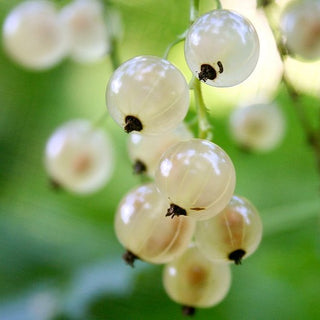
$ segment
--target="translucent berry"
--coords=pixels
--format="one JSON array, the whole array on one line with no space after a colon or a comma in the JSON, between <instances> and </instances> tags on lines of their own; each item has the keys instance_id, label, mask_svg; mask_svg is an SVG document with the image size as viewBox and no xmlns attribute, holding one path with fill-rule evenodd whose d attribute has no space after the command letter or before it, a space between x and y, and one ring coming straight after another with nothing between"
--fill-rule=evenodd
<instances>
[{"instance_id":1,"label":"translucent berry","mask_svg":"<svg viewBox=\"0 0 320 320\"><path fill-rule=\"evenodd\" d=\"M226 208L220 213L214 217L208 220L198 222L195 235L196 244L206 257L217 262L233 262L239 265L242 260L252 254L257 248L261 240L262 234L262 223L259 215L255 207L245 198L237 196L233 196Z\"/></svg>"},{"instance_id":2,"label":"translucent berry","mask_svg":"<svg viewBox=\"0 0 320 320\"><path fill-rule=\"evenodd\" d=\"M188 140L192 138L192 133L187 129L186 125L182 124L174 130L160 135L154 135L154 136L139 134L141 133L132 132L129 136L129 140L128 147L129 155L133 163L133 168L136 173L145 173L151 177L154 177L155 171L157 167L162 154L171 146L180 141L184 140Z\"/></svg>"},{"instance_id":3,"label":"translucent berry","mask_svg":"<svg viewBox=\"0 0 320 320\"><path fill-rule=\"evenodd\" d=\"M226 264L215 263L207 259L199 249L195 245L190 245L190 247L179 257L165 266L163 273L163 284L166 292L172 300L184 306L183 311L194 311L194 308L199 307L211 307L217 304L223 300L228 292L231 284L231 277L230 266Z\"/></svg>"},{"instance_id":4,"label":"translucent berry","mask_svg":"<svg viewBox=\"0 0 320 320\"><path fill-rule=\"evenodd\" d=\"M55 131L47 142L45 156L45 164L49 175L54 182L59 185L72 192L83 194L93 192L105 185L110 178L113 168L114 159L112 146L109 138L105 132L92 126L90 122L86 120L73 120L60 127Z\"/></svg>"},{"instance_id":5,"label":"translucent berry","mask_svg":"<svg viewBox=\"0 0 320 320\"><path fill-rule=\"evenodd\" d=\"M219 87L228 87L237 85L246 79L253 71L257 63L259 55L259 42L257 34L252 24L244 17L230 10L214 10L199 17L190 28L187 34L185 44L185 57L188 65L194 75L204 82L212 86Z\"/></svg>"},{"instance_id":6,"label":"translucent berry","mask_svg":"<svg viewBox=\"0 0 320 320\"><path fill-rule=\"evenodd\" d=\"M320 59L320 0L304 1L299 0L290 2L288 6L284 10L281 19L281 23L280 25L285 42L290 54L307 60Z\"/></svg>"},{"instance_id":7,"label":"translucent berry","mask_svg":"<svg viewBox=\"0 0 320 320\"><path fill-rule=\"evenodd\" d=\"M3 37L4 45L11 58L21 65L27 68L38 70L50 68L59 62L65 56L67 48L67 42L65 34L57 13L53 4L48 1L35 0L33 1L27 1L23 2L17 6L10 12L5 21L3 27Z\"/></svg>"},{"instance_id":8,"label":"translucent berry","mask_svg":"<svg viewBox=\"0 0 320 320\"><path fill-rule=\"evenodd\" d=\"M154 184L145 184L130 191L121 201L118 208L115 219L115 231L120 243L128 250L124 257L129 264L133 264L135 257L151 263L165 263L172 260L183 252L188 246L194 232L195 224L192 220L182 217L172 220L164 217L169 203L166 200L159 192Z\"/></svg>"},{"instance_id":9,"label":"translucent berry","mask_svg":"<svg viewBox=\"0 0 320 320\"><path fill-rule=\"evenodd\" d=\"M75 60L81 62L88 62L95 61L104 57L109 49L109 45L107 29L103 14L103 4L94 0L76 0L65 6L61 12L61 17L64 28L68 35L70 55Z\"/></svg>"},{"instance_id":10,"label":"translucent berry","mask_svg":"<svg viewBox=\"0 0 320 320\"><path fill-rule=\"evenodd\" d=\"M189 105L189 92L188 86L181 72L169 62L158 57L150 56L140 56L132 59L121 65L113 74L108 84L106 92L106 102L110 114L117 123L127 132L138 131L145 134L157 134L164 133L177 127L186 115Z\"/></svg>"},{"instance_id":11,"label":"translucent berry","mask_svg":"<svg viewBox=\"0 0 320 320\"><path fill-rule=\"evenodd\" d=\"M230 127L231 135L238 145L246 150L255 151L268 151L276 147L283 138L285 130L285 122L284 117L280 109L274 104L260 104L256 105L253 105L242 108L235 109L230 118Z\"/></svg>"},{"instance_id":12,"label":"translucent berry","mask_svg":"<svg viewBox=\"0 0 320 320\"><path fill-rule=\"evenodd\" d=\"M155 176L155 181L159 189L168 199L170 204L167 215L173 216L186 215L198 220L207 219L218 213L227 205L231 198L235 187L235 170L232 162L228 155L218 146L210 141L199 139L191 139L191 140L179 142L167 150L162 156L157 170Z\"/></svg>"}]
</instances>

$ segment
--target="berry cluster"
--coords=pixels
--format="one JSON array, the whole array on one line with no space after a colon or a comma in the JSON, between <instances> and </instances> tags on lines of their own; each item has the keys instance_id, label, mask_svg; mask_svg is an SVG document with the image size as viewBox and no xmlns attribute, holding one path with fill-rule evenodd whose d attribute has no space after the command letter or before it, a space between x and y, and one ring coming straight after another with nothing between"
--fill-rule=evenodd
<instances>
[{"instance_id":1,"label":"berry cluster","mask_svg":"<svg viewBox=\"0 0 320 320\"><path fill-rule=\"evenodd\" d=\"M262 231L262 223L256 210L248 200L234 195L236 176L232 161L222 148L205 138L194 138L182 122L189 108L189 88L183 75L175 66L165 59L153 56L139 56L127 61L117 68L110 79L106 91L106 102L109 113L119 126L129 134L129 152L135 173L145 173L153 180L128 192L119 204L115 219L115 229L117 237L126 250L122 258L132 267L136 258L152 263L165 264L163 282L168 295L175 301L183 305L184 314L192 314L195 307L210 307L220 302L228 292L231 283L230 262L238 264L256 249L261 239ZM242 16L232 11L219 9L212 11L201 16L194 22L186 34L185 49L186 60L199 86L199 81L217 87L230 87L244 81L254 69L259 55L259 43L257 34L252 24Z\"/></svg>"},{"instance_id":2,"label":"berry cluster","mask_svg":"<svg viewBox=\"0 0 320 320\"><path fill-rule=\"evenodd\" d=\"M128 135L128 151L135 173L147 176L150 181L134 188L125 195L119 204L115 217L115 233L126 251L123 257L128 264L133 266L136 259L156 264L165 264L163 272L163 285L170 298L183 305L183 313L191 315L197 307L209 307L217 304L226 296L231 284L230 263L238 264L256 250L262 238L262 224L257 209L246 199L234 194L236 179L235 168L228 154L219 146L211 141L211 131L201 93L201 84L222 88L232 87L244 82L254 71L260 57L259 38L255 28L247 18L232 10L218 8L194 19L189 29L183 34L185 59L193 77L189 85L181 71L165 58L147 55L135 57L118 66L109 80L106 91L107 112ZM75 0L58 12L51 2L34 0L21 3L8 16L3 27L3 38L5 47L12 58L24 67L37 70L50 68L67 55L80 62L94 61L105 55L109 49L111 36L103 17L101 3L94 0ZM94 192L106 184L111 176L114 164L112 143L107 133L86 120L79 119L68 122L56 130L48 140L45 153L45 166L53 183L71 192L82 194ZM278 47L282 59L288 55L304 60L320 59L320 0L302 0L291 2L283 11L279 24L280 33ZM284 116L273 102L252 103L234 111L230 118L230 130L232 138L243 150L262 152L272 150L281 140L284 134ZM184 120L189 110L190 102L189 89L194 91L199 129L195 138ZM294 98L296 93L284 76L283 81ZM270 1L261 1L262 6L268 6Z\"/></svg>"},{"instance_id":3,"label":"berry cluster","mask_svg":"<svg viewBox=\"0 0 320 320\"><path fill-rule=\"evenodd\" d=\"M77 62L88 62L95 61L104 57L109 50L108 29L103 14L103 8L101 3L95 0L75 0L58 11L52 2L45 0L31 0L23 2L13 9L6 19L3 26L3 37L4 45L11 58L19 64L29 69L38 70L44 70L52 67L61 61L64 57L68 55Z\"/></svg>"}]
</instances>

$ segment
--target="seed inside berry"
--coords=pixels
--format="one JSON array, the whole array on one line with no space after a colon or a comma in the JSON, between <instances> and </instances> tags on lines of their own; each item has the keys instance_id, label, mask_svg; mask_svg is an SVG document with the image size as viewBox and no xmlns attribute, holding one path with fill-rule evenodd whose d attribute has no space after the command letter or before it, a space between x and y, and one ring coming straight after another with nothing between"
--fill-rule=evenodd
<instances>
[{"instance_id":1,"label":"seed inside berry","mask_svg":"<svg viewBox=\"0 0 320 320\"><path fill-rule=\"evenodd\" d=\"M228 257L230 259L228 260L233 260L234 261L236 265L240 265L242 261L243 256L247 253L245 251L241 249L238 249L230 253Z\"/></svg>"},{"instance_id":2,"label":"seed inside berry","mask_svg":"<svg viewBox=\"0 0 320 320\"><path fill-rule=\"evenodd\" d=\"M170 207L168 208L166 216L171 216L172 219L174 216L178 216L182 215L186 216L187 214L186 210L174 204L170 204Z\"/></svg>"},{"instance_id":3,"label":"seed inside berry","mask_svg":"<svg viewBox=\"0 0 320 320\"><path fill-rule=\"evenodd\" d=\"M199 79L200 80L206 82L206 80L213 80L217 77L217 73L215 69L211 66L208 64L202 64L201 67L201 73L200 71L198 75Z\"/></svg>"},{"instance_id":4,"label":"seed inside berry","mask_svg":"<svg viewBox=\"0 0 320 320\"><path fill-rule=\"evenodd\" d=\"M128 115L130 116L126 116L125 120L125 124L124 129L127 133L129 133L133 131L141 131L143 128L142 124L140 120L134 116Z\"/></svg>"}]
</instances>

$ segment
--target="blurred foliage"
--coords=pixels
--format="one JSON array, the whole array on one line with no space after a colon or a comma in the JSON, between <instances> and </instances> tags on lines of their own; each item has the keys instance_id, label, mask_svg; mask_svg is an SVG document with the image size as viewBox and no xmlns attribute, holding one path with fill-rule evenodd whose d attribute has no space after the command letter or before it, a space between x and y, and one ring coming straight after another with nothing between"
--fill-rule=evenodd
<instances>
[{"instance_id":1,"label":"blurred foliage","mask_svg":"<svg viewBox=\"0 0 320 320\"><path fill-rule=\"evenodd\" d=\"M122 249L115 237L113 229L113 216L120 198L131 188L139 183L139 179L133 175L126 152L126 135L108 118L104 125L113 138L117 160L117 167L111 182L96 194L83 197L51 189L43 165L43 154L46 141L55 128L69 119L85 117L94 120L99 119L106 112L104 98L105 87L112 71L109 59L96 64L82 65L66 60L55 68L44 72L27 71L14 64L1 47L0 54L0 302L0 320L89 319L183 319L179 307L166 296L161 283L161 266L149 266L139 261L133 271L121 261ZM276 98L287 117L287 132L284 142L273 152L264 155L243 153L232 144L227 129L227 113L213 118L215 141L225 149L233 160L237 171L237 193L249 198L260 211L264 222L265 234L259 250L239 267L233 267L233 285L227 298L217 307L198 311L196 319L283 319L320 319L319 298L320 294L319 193L320 181L311 149L306 143L305 138L286 92L281 87ZM188 1L119 1L114 2L121 13L124 25L124 37L119 45L121 61L144 54L162 55L167 45L188 26ZM304 103L310 117L318 117L319 99L305 96ZM0 0L0 23L18 1Z\"/></svg>"}]
</instances>

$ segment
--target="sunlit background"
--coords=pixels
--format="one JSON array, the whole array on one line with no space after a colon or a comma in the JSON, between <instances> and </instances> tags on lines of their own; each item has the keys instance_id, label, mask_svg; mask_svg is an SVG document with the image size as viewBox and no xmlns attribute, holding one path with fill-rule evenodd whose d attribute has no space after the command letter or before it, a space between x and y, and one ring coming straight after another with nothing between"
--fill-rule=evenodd
<instances>
[{"instance_id":1,"label":"sunlit background","mask_svg":"<svg viewBox=\"0 0 320 320\"><path fill-rule=\"evenodd\" d=\"M52 69L40 72L27 71L12 61L1 46L0 55L0 320L95 319L182 319L180 308L165 295L161 280L162 266L151 265L138 261L133 270L120 259L123 251L114 234L113 221L118 202L127 191L141 182L133 173L126 149L126 134L108 117L103 125L112 137L117 164L111 181L102 189L93 195L81 196L54 189L50 186L43 164L44 150L48 138L57 127L70 119L83 118L96 121L106 114L105 99L105 88L112 71L109 57L98 63L80 64L67 59ZM287 93L280 84L282 66L265 17L251 9L253 1L242 1L242 10L256 25L261 38L261 57L256 70L244 84L231 89L204 88L204 94L214 127L214 142L223 147L233 160L237 174L236 193L249 198L260 211L264 225L263 240L257 252L240 266L232 266L233 279L231 289L226 299L214 308L198 310L195 319L273 320L320 319L319 297L320 291L319 198L320 176L317 172L312 150L308 145ZM122 17L123 35L119 44L120 61L139 55L163 55L168 44L186 29L189 23L189 1L118 0L114 2ZM276 149L268 153L246 153L238 149L232 141L228 129L228 118L230 110L248 103L272 101L274 98L286 117L286 133L283 141ZM319 119L319 62L303 66L298 62L289 60L286 64L294 66L288 73L299 89L308 93L303 99L303 106L311 119ZM169 59L183 71L189 82L191 75L184 60L183 44L179 44L169 53ZM0 0L0 19L1 25L9 12L20 0ZM201 11L213 9L213 1L202 0ZM241 1L225 1L226 6L230 6ZM304 70L303 76L295 75L300 69ZM58 6L69 2L56 0Z\"/></svg>"}]
</instances>

